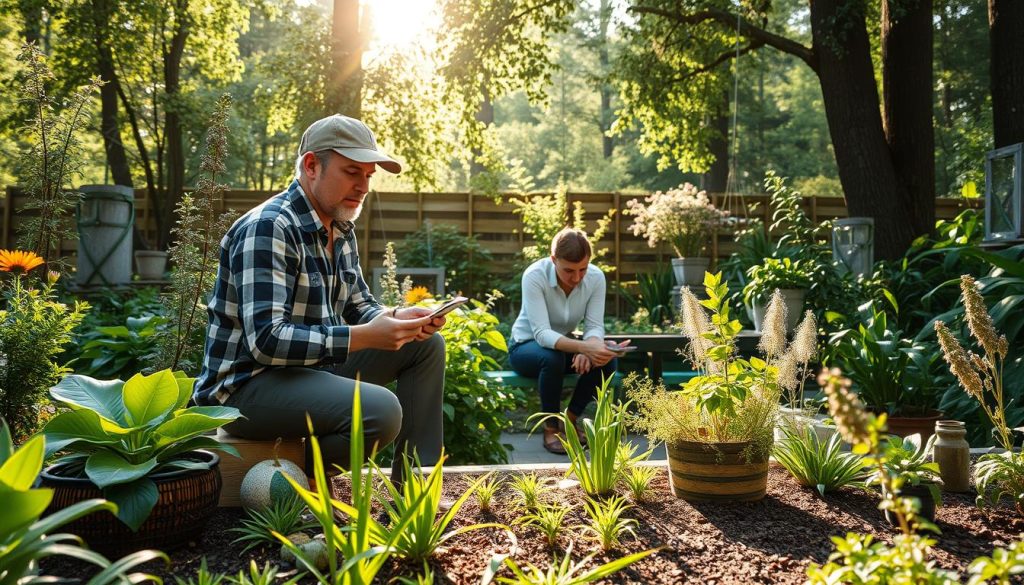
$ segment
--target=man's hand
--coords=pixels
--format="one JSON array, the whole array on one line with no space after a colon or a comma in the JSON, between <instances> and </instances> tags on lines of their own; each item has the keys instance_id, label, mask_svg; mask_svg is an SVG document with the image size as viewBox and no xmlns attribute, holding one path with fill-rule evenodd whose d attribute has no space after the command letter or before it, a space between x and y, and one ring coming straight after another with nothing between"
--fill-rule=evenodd
<instances>
[{"instance_id":1,"label":"man's hand","mask_svg":"<svg viewBox=\"0 0 1024 585\"><path fill-rule=\"evenodd\" d=\"M383 311L367 323L350 327L350 344L349 351L353 352L365 349L378 349L392 351L398 350L406 343L418 339L427 326L431 325L431 319L426 317L395 318L391 316L390 311Z\"/></svg>"},{"instance_id":2,"label":"man's hand","mask_svg":"<svg viewBox=\"0 0 1024 585\"><path fill-rule=\"evenodd\" d=\"M418 319L429 315L434 311L425 307L414 306L398 309L396 313L397 318L405 320ZM427 339L446 324L446 320L445 316L438 316L429 321L422 329L420 333L416 338L417 342Z\"/></svg>"},{"instance_id":3,"label":"man's hand","mask_svg":"<svg viewBox=\"0 0 1024 585\"><path fill-rule=\"evenodd\" d=\"M590 337L582 342L582 347L579 353L588 358L592 366L597 367L602 367L616 357L616 354L609 349L602 338L598 337Z\"/></svg>"}]
</instances>

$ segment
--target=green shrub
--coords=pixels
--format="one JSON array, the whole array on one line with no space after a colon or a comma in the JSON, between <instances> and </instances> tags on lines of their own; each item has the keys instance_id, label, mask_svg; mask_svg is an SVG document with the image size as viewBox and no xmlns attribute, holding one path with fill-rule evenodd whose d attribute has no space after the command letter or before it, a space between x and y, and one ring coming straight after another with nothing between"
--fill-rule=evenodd
<instances>
[{"instance_id":1,"label":"green shrub","mask_svg":"<svg viewBox=\"0 0 1024 585\"><path fill-rule=\"evenodd\" d=\"M463 307L447 314L447 324L440 331L446 342L446 361L444 403L443 407L445 419L444 434L445 449L453 463L507 463L507 451L500 441L501 433L512 425L506 413L521 406L526 401L521 391L489 380L483 375L484 371L501 369L499 363L484 351L508 352L505 338L496 328L499 320L489 312L496 297L493 293L484 304L473 299L471 309Z\"/></svg>"},{"instance_id":2,"label":"green shrub","mask_svg":"<svg viewBox=\"0 0 1024 585\"><path fill-rule=\"evenodd\" d=\"M159 333L167 321L166 317L155 315L148 315L140 318L129 317L124 321L124 325L98 327L81 335L78 340L81 345L80 355L71 364L77 373L105 379L123 379L143 371L149 361L145 358L155 350Z\"/></svg>"},{"instance_id":3,"label":"green shrub","mask_svg":"<svg viewBox=\"0 0 1024 585\"><path fill-rule=\"evenodd\" d=\"M58 275L52 272L46 282L37 282L32 278L16 274L6 283L0 281L0 383L0 415L10 423L14 437L20 440L35 432L48 416L46 391L68 370L56 359L62 354L65 344L70 342L72 332L80 322L89 307L88 303L76 301L72 306L57 301L54 287Z\"/></svg>"},{"instance_id":4,"label":"green shrub","mask_svg":"<svg viewBox=\"0 0 1024 585\"><path fill-rule=\"evenodd\" d=\"M406 237L400 248L400 253L405 267L440 267L445 268L446 290L453 293L458 292L469 297L479 289L487 289L488 277L487 267L492 258L490 252L479 243L475 235L469 236L462 234L455 226L448 224L433 225L428 219L420 229Z\"/></svg>"}]
</instances>

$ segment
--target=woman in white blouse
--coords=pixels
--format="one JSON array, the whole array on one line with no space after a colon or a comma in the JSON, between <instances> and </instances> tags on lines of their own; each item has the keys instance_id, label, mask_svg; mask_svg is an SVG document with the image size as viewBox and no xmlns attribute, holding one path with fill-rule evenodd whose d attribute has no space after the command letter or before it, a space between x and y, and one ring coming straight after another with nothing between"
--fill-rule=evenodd
<instances>
[{"instance_id":1,"label":"woman in white blouse","mask_svg":"<svg viewBox=\"0 0 1024 585\"><path fill-rule=\"evenodd\" d=\"M605 344L604 315L606 284L603 272L590 264L592 249L585 232L567 227L554 236L551 246L551 256L534 262L525 271L522 277L522 308L513 326L509 362L518 375L537 378L542 412L560 413L560 399L564 375L574 372L581 374L568 405L568 415L573 424L595 395L603 377L610 378L616 370L616 354ZM543 439L544 448L553 453L564 454L565 450L558 437L562 432L557 422L552 418L545 425ZM578 339L570 335L583 321L583 335ZM577 427L582 442L584 438Z\"/></svg>"}]
</instances>

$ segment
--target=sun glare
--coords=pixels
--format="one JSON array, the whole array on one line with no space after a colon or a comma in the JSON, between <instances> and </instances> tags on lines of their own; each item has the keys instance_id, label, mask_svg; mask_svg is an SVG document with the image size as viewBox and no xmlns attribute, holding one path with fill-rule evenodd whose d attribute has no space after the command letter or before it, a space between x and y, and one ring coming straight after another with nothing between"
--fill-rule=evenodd
<instances>
[{"instance_id":1,"label":"sun glare","mask_svg":"<svg viewBox=\"0 0 1024 585\"><path fill-rule=\"evenodd\" d=\"M438 25L439 17L435 0L363 0L364 7L369 8L373 29L371 44L371 50L401 50L412 46L417 43L429 43L430 32Z\"/></svg>"}]
</instances>

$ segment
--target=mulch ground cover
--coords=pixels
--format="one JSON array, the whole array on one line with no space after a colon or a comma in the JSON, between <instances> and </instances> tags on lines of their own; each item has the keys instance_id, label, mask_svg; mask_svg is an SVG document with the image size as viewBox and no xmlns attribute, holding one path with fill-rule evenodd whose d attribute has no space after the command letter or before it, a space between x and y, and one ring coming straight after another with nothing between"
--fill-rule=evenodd
<instances>
[{"instance_id":1,"label":"mulch ground cover","mask_svg":"<svg viewBox=\"0 0 1024 585\"><path fill-rule=\"evenodd\" d=\"M784 469L773 465L770 471L767 497L757 503L691 504L670 495L665 471L654 480L649 498L626 513L637 520L636 538L626 536L620 549L594 557L594 564L655 547L665 547L659 552L610 577L605 583L679 584L802 583L809 563L824 563L833 549L829 536L842 536L851 531L874 534L877 539L889 542L896 533L877 511L877 496L848 487L822 498L815 491L800 487ZM932 556L939 566L958 571L965 580L970 560L1024 537L1024 519L1008 506L982 511L973 505L974 494L946 494L936 519L941 532ZM244 554L227 529L238 525L245 514L238 509L221 509L211 518L204 532L185 548L170 552L173 565L151 564L143 567L173 583L175 577L194 577L204 555L210 571L233 574L248 566L250 559L279 565L278 547L263 547ZM492 554L509 552L510 538L501 530L485 529L460 535L448 541L429 562L439 583L478 584ZM581 489L574 485L554 491L551 498L573 507L565 523L567 530L554 551L547 547L539 531L514 525L519 547L513 556L520 566L530 563L546 569L555 551L560 557L571 543L575 560L600 549L596 543L582 538L572 527L586 522ZM510 525L520 514L510 490L504 486L490 512L482 512L472 497L460 511L450 528L495 520ZM79 578L89 573L80 564L62 559L50 559L44 564L45 574ZM391 560L378 579L382 584L398 576L415 576L423 567ZM445 495L455 499L472 479L466 476L445 476ZM348 496L344 480L336 479L339 496ZM541 474L553 483L561 479L561 473ZM282 566L285 576L295 573Z\"/></svg>"}]
</instances>

